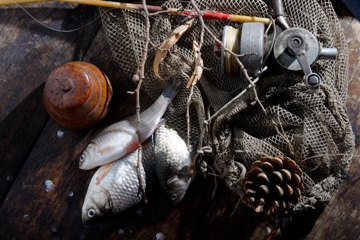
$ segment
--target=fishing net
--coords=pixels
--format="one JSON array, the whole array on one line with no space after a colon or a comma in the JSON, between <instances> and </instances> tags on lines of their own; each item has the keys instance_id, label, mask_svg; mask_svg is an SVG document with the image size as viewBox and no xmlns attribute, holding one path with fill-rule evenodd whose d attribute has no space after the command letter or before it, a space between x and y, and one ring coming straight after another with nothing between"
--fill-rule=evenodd
<instances>
[{"instance_id":1,"label":"fishing net","mask_svg":"<svg viewBox=\"0 0 360 240\"><path fill-rule=\"evenodd\" d=\"M197 18L189 30L184 34L159 66L159 73L163 80L155 77L153 69L154 57L159 46L174 29L188 20L183 16L160 14L150 16L150 48L145 66L145 79L142 86L144 91L154 100L160 95L166 79L175 74L182 81L184 85L165 113L165 118L174 125L184 138L189 138L191 144L196 151L198 168L204 173L214 170L226 183L229 188L241 196L243 195L242 180L253 162L264 156L280 156L293 158L303 171L303 175L305 190L297 204L292 205L292 210L302 210L326 205L330 199L330 193L336 189L348 170L354 148L354 135L344 107L347 98L348 78L348 53L345 39L330 0L284 0L285 15L290 27L300 27L311 31L323 47L338 48L337 60L317 60L311 69L322 76L322 83L318 89L310 89L305 85L302 73L291 73L281 70L272 57L264 64L269 66L256 84L254 88L248 87L249 83L238 75L227 75L222 73L220 60L214 53L215 40L205 32L201 52L205 67L201 79L192 90L185 87L194 70L195 62L192 47L193 40L200 41L201 24ZM142 56L146 33L144 12L138 11L100 8L100 13L109 43L122 71L131 79L136 72ZM231 14L265 16L261 13L272 14L271 1L257 0L196 0L199 9L213 10ZM242 23L206 19L205 24L217 37L226 24L241 30ZM192 9L191 4L173 0L163 2L150 2L155 5L183 9ZM271 39L271 28L265 35Z\"/></svg>"}]
</instances>

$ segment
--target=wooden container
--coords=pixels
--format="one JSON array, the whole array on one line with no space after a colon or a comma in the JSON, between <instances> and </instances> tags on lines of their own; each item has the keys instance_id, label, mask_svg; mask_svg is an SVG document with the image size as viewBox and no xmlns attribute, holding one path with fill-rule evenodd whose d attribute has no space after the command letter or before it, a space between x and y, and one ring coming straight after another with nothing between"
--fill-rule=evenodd
<instances>
[{"instance_id":1,"label":"wooden container","mask_svg":"<svg viewBox=\"0 0 360 240\"><path fill-rule=\"evenodd\" d=\"M101 120L108 113L108 105L112 96L112 89L111 84L107 76L98 68L92 64L84 62L69 62L54 69L47 78L44 89L43 99L45 107L52 118L61 125L69 128L78 129L86 128L92 126Z\"/></svg>"}]
</instances>

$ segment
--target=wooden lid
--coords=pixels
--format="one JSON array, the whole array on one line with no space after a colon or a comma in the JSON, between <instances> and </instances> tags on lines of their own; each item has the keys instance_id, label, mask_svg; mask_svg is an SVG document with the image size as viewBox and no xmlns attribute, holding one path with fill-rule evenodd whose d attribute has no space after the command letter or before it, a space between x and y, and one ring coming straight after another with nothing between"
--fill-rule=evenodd
<instances>
[{"instance_id":1,"label":"wooden lid","mask_svg":"<svg viewBox=\"0 0 360 240\"><path fill-rule=\"evenodd\" d=\"M47 110L53 119L62 125L71 128L85 128L94 124L103 118L107 112L108 104L112 96L112 90L110 82L104 73L94 65L86 62L70 62L56 68L51 72L46 81L44 91L44 103Z\"/></svg>"},{"instance_id":2,"label":"wooden lid","mask_svg":"<svg viewBox=\"0 0 360 240\"><path fill-rule=\"evenodd\" d=\"M48 77L46 81L45 88L46 97L49 104L58 109L73 109L78 107L84 104L88 99L91 92L91 85L89 73L82 68L77 64L66 64L56 68Z\"/></svg>"}]
</instances>

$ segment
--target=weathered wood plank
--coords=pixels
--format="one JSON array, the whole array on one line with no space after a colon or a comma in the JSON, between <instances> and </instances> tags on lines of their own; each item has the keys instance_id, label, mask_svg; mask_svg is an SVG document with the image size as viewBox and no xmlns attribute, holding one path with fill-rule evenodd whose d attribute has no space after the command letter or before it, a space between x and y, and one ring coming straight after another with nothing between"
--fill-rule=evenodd
<instances>
[{"instance_id":1,"label":"weathered wood plank","mask_svg":"<svg viewBox=\"0 0 360 240\"><path fill-rule=\"evenodd\" d=\"M360 239L360 234L359 223L360 215L358 207L359 203L359 174L360 163L357 156L353 161L347 176L339 187L337 191L332 195L332 199L328 206L324 210L322 214L317 221L313 229L309 234L306 239ZM359 150L357 150L355 154L359 155Z\"/></svg>"},{"instance_id":2,"label":"weathered wood plank","mask_svg":"<svg viewBox=\"0 0 360 240\"><path fill-rule=\"evenodd\" d=\"M43 89L43 84L38 87L2 121L0 125L0 154L1 158L0 169L0 207L6 194L21 168L27 156L31 150L49 117L42 103Z\"/></svg>"},{"instance_id":3,"label":"weathered wood plank","mask_svg":"<svg viewBox=\"0 0 360 240\"><path fill-rule=\"evenodd\" d=\"M359 156L360 152L360 100L359 96L360 90L360 59L358 54L360 43L360 24L339 1L334 1L334 6L340 19L349 48L349 61L350 65L349 72L349 96L347 104L347 112L356 136L356 149L354 158L348 174L337 190L332 195L332 199L329 205L323 210L316 210L294 214L288 224L289 224L281 239L346 239L360 239L360 233L359 224L360 214L358 210L359 203L360 185L358 180L360 175L360 160ZM220 193L222 199L215 200L204 221L196 232L194 239L248 239L258 223L268 220L264 215L254 213L245 209L243 204L239 205L238 209L232 217L229 217L238 199L230 193Z\"/></svg>"},{"instance_id":4,"label":"weathered wood plank","mask_svg":"<svg viewBox=\"0 0 360 240\"><path fill-rule=\"evenodd\" d=\"M4 119L16 106L38 86L45 81L47 76L53 68L64 63L69 61L82 59L101 23L99 19L92 24L73 32L59 32L51 30L41 25L35 21L23 10L15 6L9 6L0 8L0 50L2 54L0 56L0 81L1 85L0 92L1 97L0 102L0 121ZM28 12L45 24L56 29L69 30L78 28L87 24L98 16L98 10L93 7L88 7L84 8L80 7L73 9L66 3L40 3L28 5Z\"/></svg>"},{"instance_id":5,"label":"weathered wood plank","mask_svg":"<svg viewBox=\"0 0 360 240\"><path fill-rule=\"evenodd\" d=\"M15 6L0 8L0 127L0 154L1 158L0 165L0 206L6 193L20 169L49 117L42 104L42 91L44 81L53 68L65 62L82 59L101 23L99 19L88 26L72 33L58 32L50 30L36 22L20 8ZM97 8L91 7L72 9L69 4L48 3L44 4L34 4L26 5L29 12L40 21L54 28L61 29L75 29L88 23L99 15Z\"/></svg>"},{"instance_id":6,"label":"weathered wood plank","mask_svg":"<svg viewBox=\"0 0 360 240\"><path fill-rule=\"evenodd\" d=\"M73 149L68 149L68 144L75 145L86 133L86 131L78 132L73 132L63 129L51 120L45 128L38 142L31 153L19 175L16 179L11 189L7 195L0 210L3 215L0 221L2 226L0 235L7 239L15 238L20 239L30 236L39 239L48 239L52 237L52 226L54 225L58 228L59 221L58 220L67 209L72 212L79 212L79 208L74 203L72 199L81 199L81 194L78 190L79 184L87 181L86 175L90 174L86 172L77 174L75 177L70 174L68 169L73 169L77 167L76 162L69 157L72 153ZM50 180L56 185L55 190L47 193L45 190L45 180ZM57 130L64 130L64 137L60 139L57 136ZM74 198L66 198L71 190L74 194ZM22 218L26 215L30 216L28 221ZM46 209L52 209L49 211L43 211Z\"/></svg>"},{"instance_id":7,"label":"weathered wood plank","mask_svg":"<svg viewBox=\"0 0 360 240\"><path fill-rule=\"evenodd\" d=\"M193 239L249 239L252 235L254 231L260 224L271 223L265 226L275 227L274 219L262 213L258 214L254 210L247 207L242 203L237 195L230 191L223 182L219 187L214 201L206 217L199 228L196 231ZM310 211L293 214L290 219L283 219L289 222L289 226L286 227L286 232L282 232L282 239L293 239L291 240L303 239L311 230L318 216L321 211ZM254 239L262 239L260 238L251 238Z\"/></svg>"},{"instance_id":8,"label":"weathered wood plank","mask_svg":"<svg viewBox=\"0 0 360 240\"><path fill-rule=\"evenodd\" d=\"M359 126L360 122L360 100L359 96L360 88L360 81L357 79L353 79L349 86L349 96L347 104L348 115L349 115L356 138L356 145L355 156L352 161L349 171L344 180L339 186L337 190L332 195L332 199L329 204L324 210L322 214L317 221L312 231L307 237L307 239L360 239L360 233L359 225L360 219L360 213L359 208L360 202L359 198L360 194L360 183L359 179L360 173L360 130ZM356 70L357 74L360 74L360 70Z\"/></svg>"},{"instance_id":9,"label":"weathered wood plank","mask_svg":"<svg viewBox=\"0 0 360 240\"><path fill-rule=\"evenodd\" d=\"M71 229L73 221L81 223L81 201L83 198L86 190L86 186L94 171L82 171L78 169L77 155L86 143L81 141L91 130L74 131L63 128L52 120L50 120L32 151L23 168L6 198L0 210L4 214L0 220L2 227L0 231L0 235L10 239L14 237L21 238L29 236L41 239L48 239L66 232L59 231L66 225ZM86 226L78 224L77 228L72 230L70 236L78 238ZM54 191L47 193L44 184L46 180L51 180L56 186ZM59 130L64 132L64 138L57 138L57 132ZM25 214L29 215L30 221L25 223L22 219ZM68 198L70 192L74 193L74 197ZM120 77L121 73L113 76ZM107 56L98 55L104 58Z\"/></svg>"},{"instance_id":10,"label":"weathered wood plank","mask_svg":"<svg viewBox=\"0 0 360 240\"><path fill-rule=\"evenodd\" d=\"M86 56L83 60L93 63L106 72L113 84L115 94L107 117L92 129L78 131L65 129L51 120L44 126L46 120L40 118L34 121L31 132L26 131L32 144L27 145L28 149L34 146L0 209L0 239L7 239L138 239L155 239L155 235L161 232L168 239L247 239L259 222L266 219L265 215L255 213L241 204L231 217L239 199L221 183L218 189L215 201L211 201L211 188L206 180L199 176L195 179L182 203L178 206L172 207L167 204L160 190L156 189L149 197L150 203L146 205L141 204L130 210L113 217L105 218L97 224L88 226L81 222L81 205L89 182L94 171L82 171L78 169L78 156L82 149L91 138L91 134L112 122L135 112L135 98L125 92L134 89L134 85L123 76L111 55L102 29L90 47ZM348 176L333 195L333 200L320 217L311 233L306 237L310 239L357 239L359 234L357 220L360 216L356 209L358 205L359 187L357 180L359 162L354 160ZM31 112L36 104L41 104L41 92L43 80L36 83L26 83L24 89L6 85L2 77L0 86L5 86L12 91L19 91L5 96L0 88L0 104L3 98L11 100L18 93L21 99L6 106L0 127L10 128L9 133L5 135L6 145L1 151L6 152L12 142L18 142L28 125L21 129L11 125L12 120L23 113L23 121L37 115ZM354 77L351 83L348 107L354 130L359 131L359 81ZM293 220L295 233L285 239L302 239L313 225L318 215L309 216L305 215ZM64 51L59 53L58 64L53 63L48 55L41 61L42 65L33 71L46 69L47 73L41 73L44 77L57 65L66 62L62 57L68 54L77 60L76 47L65 53L65 48L60 48ZM17 151L21 152L22 144L14 146L14 154L8 155L9 163L5 165L8 169L11 161L17 162ZM52 180L56 186L52 192L46 192L44 183L47 179ZM357 68L353 68L354 62L359 61L357 57L351 57L352 66L350 72L357 77ZM143 96L141 107L145 108L151 103ZM314 222L306 224L305 233L301 232L304 227L304 219L309 219ZM64 138L57 138L57 130L64 131ZM29 59L22 59L18 66L29 63ZM36 133L40 133L42 127L44 130L36 143ZM43 116L43 105L37 109ZM24 49L20 54L26 55L28 50ZM348 35L350 44L354 35ZM75 41L81 46L84 40ZM42 34L42 30L38 29L35 33ZM7 181L3 178L0 187ZM5 176L13 174L5 171ZM30 218L23 218L27 213ZM327 223L332 227L324 227ZM36 53L31 54L36 59ZM28 109L21 114L22 109ZM49 46L45 49L51 50ZM0 168L0 175L3 164ZM72 192L73 196L68 195Z\"/></svg>"},{"instance_id":11,"label":"weathered wood plank","mask_svg":"<svg viewBox=\"0 0 360 240\"><path fill-rule=\"evenodd\" d=\"M224 184L226 183L220 181L216 192L215 199L205 219L195 233L193 239L248 239L257 225L266 219L265 214L257 214L251 209L242 204L239 196L230 191L230 189Z\"/></svg>"},{"instance_id":12,"label":"weathered wood plank","mask_svg":"<svg viewBox=\"0 0 360 240\"><path fill-rule=\"evenodd\" d=\"M338 15L340 23L343 29L344 34L348 45L349 57L349 82L354 80L359 80L360 62L359 54L360 48L360 31L359 33L360 26L359 22L344 5L343 3L339 1L333 0L332 2L337 15Z\"/></svg>"},{"instance_id":13,"label":"weathered wood plank","mask_svg":"<svg viewBox=\"0 0 360 240\"><path fill-rule=\"evenodd\" d=\"M27 237L43 239L55 238L66 239L77 239L81 237L88 239L111 239L119 237L119 229L123 230L122 237L129 239L154 239L157 233L161 232L169 239L189 239L206 214L211 202L211 190L206 181L199 175L195 180L182 203L176 207L171 207L158 187L149 197L149 203L145 206L140 205L116 216L102 219L98 224L88 226L81 222L81 206L90 180L94 171L83 171L78 168L78 158L80 153L90 139L92 129L78 131L64 129L52 120L50 120L33 149L22 170L8 194L0 210L0 235L7 239L12 238L23 239ZM109 114L105 119L94 127L94 132L116 120L135 112L135 96L125 93L136 86L123 76L111 55L102 28L89 50L84 60L95 64L108 75L113 84L114 92L114 97ZM52 192L46 192L44 183L47 179L51 180L56 186ZM151 103L146 98L141 98L143 108ZM60 129L64 131L64 138L58 138L56 132ZM27 213L30 218L29 222L24 222L23 218ZM73 197L68 197L70 192L74 193Z\"/></svg>"},{"instance_id":14,"label":"weathered wood plank","mask_svg":"<svg viewBox=\"0 0 360 240\"><path fill-rule=\"evenodd\" d=\"M360 90L360 59L358 54L360 43L360 23L350 14L346 8L342 8L338 13L347 40L349 51L349 95L347 103L347 113L352 125L353 130L355 134L355 141L356 147L355 152L355 156L352 161L349 171L343 182L339 186L337 190L332 195L332 199L318 219L313 228L306 239L360 239L360 231L359 227L360 217L360 213L358 208L360 204L359 195L360 197L360 183L359 181L360 171L360 100L359 96Z\"/></svg>"}]
</instances>

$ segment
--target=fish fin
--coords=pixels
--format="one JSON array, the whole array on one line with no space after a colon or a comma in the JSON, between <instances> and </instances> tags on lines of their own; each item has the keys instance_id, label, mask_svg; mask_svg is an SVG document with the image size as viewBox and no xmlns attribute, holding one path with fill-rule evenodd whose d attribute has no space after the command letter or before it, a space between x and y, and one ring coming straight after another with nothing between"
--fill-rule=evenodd
<instances>
[{"instance_id":1,"label":"fish fin","mask_svg":"<svg viewBox=\"0 0 360 240\"><path fill-rule=\"evenodd\" d=\"M98 149L98 153L102 154L113 151L117 149L115 146L109 146L107 147L106 147L102 149Z\"/></svg>"},{"instance_id":2,"label":"fish fin","mask_svg":"<svg viewBox=\"0 0 360 240\"><path fill-rule=\"evenodd\" d=\"M161 118L158 123L156 127L156 129L160 127L161 126L166 123L167 120L165 118Z\"/></svg>"},{"instance_id":3,"label":"fish fin","mask_svg":"<svg viewBox=\"0 0 360 240\"><path fill-rule=\"evenodd\" d=\"M112 164L110 163L103 165L102 169L100 169L98 176L96 178L96 185L98 185L101 181L107 174L110 170L112 166Z\"/></svg>"},{"instance_id":4,"label":"fish fin","mask_svg":"<svg viewBox=\"0 0 360 240\"><path fill-rule=\"evenodd\" d=\"M139 144L138 141L135 141L125 146L125 149L127 153L129 153L137 149Z\"/></svg>"},{"instance_id":5,"label":"fish fin","mask_svg":"<svg viewBox=\"0 0 360 240\"><path fill-rule=\"evenodd\" d=\"M175 97L179 90L181 86L181 81L175 81L177 80L173 77L171 77L168 81L164 88L162 92L162 94L165 98L169 98L171 100Z\"/></svg>"}]
</instances>

